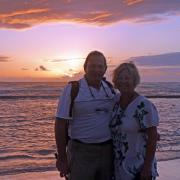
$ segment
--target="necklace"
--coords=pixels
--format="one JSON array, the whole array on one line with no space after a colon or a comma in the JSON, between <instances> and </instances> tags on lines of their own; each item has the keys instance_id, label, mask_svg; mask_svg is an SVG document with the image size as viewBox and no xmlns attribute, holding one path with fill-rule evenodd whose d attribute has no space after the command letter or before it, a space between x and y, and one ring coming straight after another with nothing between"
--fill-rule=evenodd
<instances>
[{"instance_id":1,"label":"necklace","mask_svg":"<svg viewBox=\"0 0 180 180\"><path fill-rule=\"evenodd\" d=\"M127 98L123 99L123 97L122 99L123 95L121 96L120 101L120 106L124 111L128 106L138 95L136 92L133 92L133 94Z\"/></svg>"},{"instance_id":2,"label":"necklace","mask_svg":"<svg viewBox=\"0 0 180 180\"><path fill-rule=\"evenodd\" d=\"M93 93L91 88L88 84L87 82L87 84L88 88L91 95L94 99L96 99L95 95ZM109 96L102 82L101 81L101 85L106 96L108 99Z\"/></svg>"}]
</instances>

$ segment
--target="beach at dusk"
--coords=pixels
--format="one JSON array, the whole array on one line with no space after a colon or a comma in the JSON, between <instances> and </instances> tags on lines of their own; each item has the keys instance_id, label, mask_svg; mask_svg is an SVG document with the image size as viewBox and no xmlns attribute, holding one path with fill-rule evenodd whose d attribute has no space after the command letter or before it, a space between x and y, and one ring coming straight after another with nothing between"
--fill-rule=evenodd
<instances>
[{"instance_id":1,"label":"beach at dusk","mask_svg":"<svg viewBox=\"0 0 180 180\"><path fill-rule=\"evenodd\" d=\"M62 94L64 86L70 81L78 80L84 76L84 69L83 64L89 52L96 50L102 52L107 60L107 70L105 74L106 79L112 82L113 72L118 65L124 62L131 62L135 64L139 70L141 78L141 84L135 89L138 93L149 98L157 108L160 120L159 121L158 131L160 134L160 140L157 144L156 156L158 163L158 170L159 176L156 180L179 180L180 174L179 168L180 164L180 87L180 1L176 0L171 1L167 0L148 1L142 0L118 0L112 1L108 0L100 1L67 0L61 1L56 0L52 1L48 0L29 1L23 0L0 0L0 7L0 110L0 180L21 180L28 179L49 180L60 179L58 171L56 171L54 154L56 151L56 146L54 134L54 126L55 116L59 98Z\"/></svg>"},{"instance_id":2,"label":"beach at dusk","mask_svg":"<svg viewBox=\"0 0 180 180\"><path fill-rule=\"evenodd\" d=\"M45 177L58 177L58 172L51 172L56 170L55 165L55 159L54 154L56 150L54 135L54 121L55 111L57 107L58 98L61 94L65 83L61 83L43 82L39 83L35 82L27 83L12 83L0 83L0 105L1 103L0 110L1 114L0 118L1 122L0 131L0 142L1 146L0 153L1 154L0 161L0 179L3 178L9 179L10 177L18 179L19 178L24 178L24 175L30 178L36 176L43 179ZM179 124L180 110L179 112L180 102L178 96L180 96L180 83L165 82L158 83L152 82L154 83L141 83L136 91L145 96L153 96L152 101L156 106L159 112L160 122L158 129L162 139L158 142L156 155L158 162L159 176L164 180L165 175L176 177L179 173L177 164L179 164L180 154L180 148L179 137L180 133L179 128Z\"/></svg>"}]
</instances>

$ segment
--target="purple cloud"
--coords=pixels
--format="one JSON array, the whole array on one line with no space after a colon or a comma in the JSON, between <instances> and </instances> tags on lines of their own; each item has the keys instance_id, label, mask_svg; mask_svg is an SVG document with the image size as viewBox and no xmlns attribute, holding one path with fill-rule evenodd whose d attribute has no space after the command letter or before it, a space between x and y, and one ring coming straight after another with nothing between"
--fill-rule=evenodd
<instances>
[{"instance_id":1,"label":"purple cloud","mask_svg":"<svg viewBox=\"0 0 180 180\"><path fill-rule=\"evenodd\" d=\"M172 1L168 0L144 1L146 0L116 0L112 1L106 0L102 1L90 0L92 1L82 0L66 0L62 1L54 0L40 0L36 1L30 0L26 1L18 0L14 1L10 0L0 0L0 28L21 29L29 28L36 25L53 22L73 22L89 24L97 25L101 26L103 25L107 25L121 21L130 21L139 23L140 22L159 21L165 19L171 15L180 15L180 1L176 0Z\"/></svg>"},{"instance_id":2,"label":"purple cloud","mask_svg":"<svg viewBox=\"0 0 180 180\"><path fill-rule=\"evenodd\" d=\"M133 61L137 66L140 72L142 81L158 81L156 82L164 81L171 82L169 81L179 82L180 63L180 52L174 52L170 53L155 55L150 55L146 56L132 57L126 60L127 61Z\"/></svg>"},{"instance_id":3,"label":"purple cloud","mask_svg":"<svg viewBox=\"0 0 180 180\"><path fill-rule=\"evenodd\" d=\"M163 67L161 66L175 67L180 66L180 52L172 52L174 53L169 53L157 55L142 56L136 57L132 57L127 60L128 61L132 61L136 63L137 65L142 66L156 66Z\"/></svg>"}]
</instances>

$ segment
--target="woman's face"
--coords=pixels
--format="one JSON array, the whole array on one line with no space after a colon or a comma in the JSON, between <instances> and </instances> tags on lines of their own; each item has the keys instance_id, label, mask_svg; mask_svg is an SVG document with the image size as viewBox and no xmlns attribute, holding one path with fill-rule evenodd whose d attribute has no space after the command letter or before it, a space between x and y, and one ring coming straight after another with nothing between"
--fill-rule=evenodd
<instances>
[{"instance_id":1,"label":"woman's face","mask_svg":"<svg viewBox=\"0 0 180 180\"><path fill-rule=\"evenodd\" d=\"M134 84L134 80L131 73L126 69L122 70L119 74L116 86L117 86L117 87L121 93L130 93L134 92L135 87Z\"/></svg>"}]
</instances>

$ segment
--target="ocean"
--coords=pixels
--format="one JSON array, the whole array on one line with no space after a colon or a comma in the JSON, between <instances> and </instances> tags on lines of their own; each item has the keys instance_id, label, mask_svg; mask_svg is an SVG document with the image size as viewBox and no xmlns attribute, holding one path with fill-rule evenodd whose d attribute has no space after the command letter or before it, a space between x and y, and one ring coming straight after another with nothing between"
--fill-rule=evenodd
<instances>
[{"instance_id":1,"label":"ocean","mask_svg":"<svg viewBox=\"0 0 180 180\"><path fill-rule=\"evenodd\" d=\"M41 172L55 170L55 162L54 153L56 149L54 137L54 119L58 101L58 98L61 94L65 83L28 83L30 82L22 83L9 83L1 82L0 85L0 160L0 176L3 176L11 174L17 174L27 172ZM158 143L157 151L156 153L158 161L165 161L180 158L180 83L143 83L137 88L137 92L141 93L142 95L149 96L151 101L156 105L160 116L160 124L158 128L161 138L161 139Z\"/></svg>"}]
</instances>

